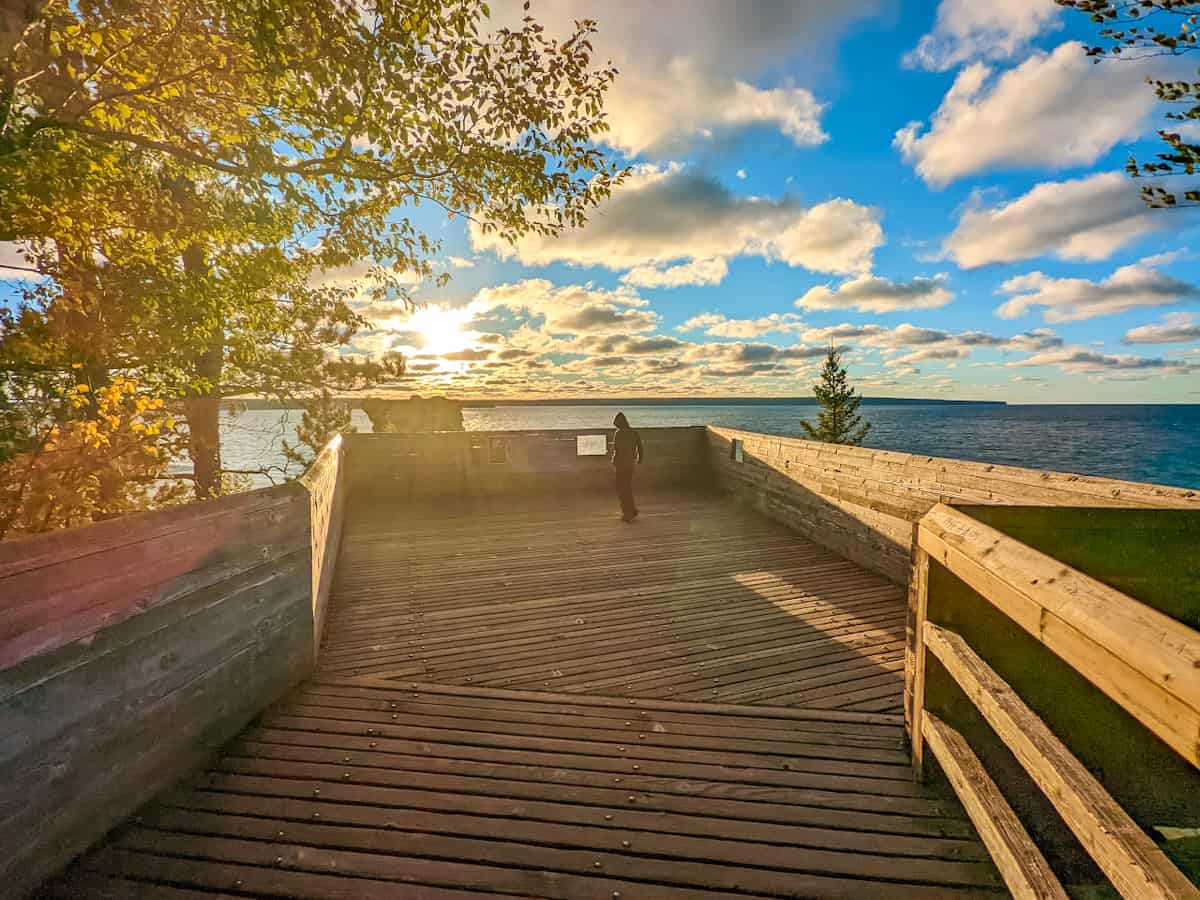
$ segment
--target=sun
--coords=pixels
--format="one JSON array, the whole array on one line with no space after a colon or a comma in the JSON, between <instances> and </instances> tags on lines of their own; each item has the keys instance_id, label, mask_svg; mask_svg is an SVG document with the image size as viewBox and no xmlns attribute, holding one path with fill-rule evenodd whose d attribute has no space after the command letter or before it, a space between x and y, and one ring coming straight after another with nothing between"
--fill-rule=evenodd
<instances>
[{"instance_id":1,"label":"sun","mask_svg":"<svg viewBox=\"0 0 1200 900\"><path fill-rule=\"evenodd\" d=\"M464 328L474 314L469 309L429 305L418 308L408 320L407 327L420 335L423 346L419 349L424 353L438 355L466 350L474 344L479 333Z\"/></svg>"}]
</instances>

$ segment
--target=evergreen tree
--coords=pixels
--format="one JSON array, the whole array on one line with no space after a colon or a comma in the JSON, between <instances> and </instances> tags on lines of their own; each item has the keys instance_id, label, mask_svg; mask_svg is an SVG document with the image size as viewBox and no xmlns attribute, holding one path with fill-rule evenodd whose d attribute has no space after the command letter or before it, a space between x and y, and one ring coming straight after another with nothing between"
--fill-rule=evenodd
<instances>
[{"instance_id":1,"label":"evergreen tree","mask_svg":"<svg viewBox=\"0 0 1200 900\"><path fill-rule=\"evenodd\" d=\"M1100 27L1100 44L1083 47L1083 51L1097 62L1108 60L1134 60L1159 56L1179 56L1200 51L1200 38L1196 33L1200 4L1194 0L1053 0L1059 5L1086 15ZM1160 101L1174 105L1177 111L1165 112L1165 118L1181 124L1158 130L1159 136L1167 146L1153 161L1139 161L1131 155L1124 170L1134 178L1168 178L1168 187L1142 186L1142 197L1152 208L1170 208L1200 205L1200 183L1185 178L1200 173L1200 140L1196 139L1194 128L1200 119L1200 81L1147 79ZM1174 70L1186 74L1183 68Z\"/></svg>"},{"instance_id":2,"label":"evergreen tree","mask_svg":"<svg viewBox=\"0 0 1200 900\"><path fill-rule=\"evenodd\" d=\"M335 435L355 433L357 429L352 423L351 410L347 403L338 399L327 389L322 389L320 393L305 400L302 419L297 431L298 444L293 445L283 440L282 453L289 463L295 463L302 468L306 468ZM304 451L305 446L312 452Z\"/></svg>"},{"instance_id":3,"label":"evergreen tree","mask_svg":"<svg viewBox=\"0 0 1200 900\"><path fill-rule=\"evenodd\" d=\"M814 393L822 408L815 427L807 421L800 422L811 440L837 444L860 445L871 428L857 412L862 399L849 384L846 370L841 364L841 353L831 346L826 357L819 382L814 384Z\"/></svg>"}]
</instances>

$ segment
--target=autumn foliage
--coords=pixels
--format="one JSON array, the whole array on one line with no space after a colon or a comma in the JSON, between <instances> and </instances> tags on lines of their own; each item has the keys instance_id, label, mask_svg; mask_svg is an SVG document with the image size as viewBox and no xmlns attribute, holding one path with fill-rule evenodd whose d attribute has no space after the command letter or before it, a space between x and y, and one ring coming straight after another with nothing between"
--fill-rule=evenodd
<instances>
[{"instance_id":1,"label":"autumn foliage","mask_svg":"<svg viewBox=\"0 0 1200 900\"><path fill-rule=\"evenodd\" d=\"M163 401L140 392L135 381L120 376L94 391L82 383L58 391L48 415L32 428L25 445L0 462L0 539L95 522L130 511L176 501L184 492L177 480L167 477L168 451L175 424L165 413Z\"/></svg>"}]
</instances>

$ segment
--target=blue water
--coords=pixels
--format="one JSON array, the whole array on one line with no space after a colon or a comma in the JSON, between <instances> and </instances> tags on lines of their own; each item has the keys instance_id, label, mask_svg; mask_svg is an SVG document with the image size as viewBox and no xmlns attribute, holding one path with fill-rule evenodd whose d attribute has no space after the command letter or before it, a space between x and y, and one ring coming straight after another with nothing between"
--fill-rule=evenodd
<instances>
[{"instance_id":1,"label":"blue water","mask_svg":"<svg viewBox=\"0 0 1200 900\"><path fill-rule=\"evenodd\" d=\"M876 448L1196 488L1200 488L1200 405L954 405L876 406L864 404L861 411L873 426L865 445ZM802 436L801 418L815 419L815 406L779 405L630 406L624 408L634 427L712 424L787 436ZM240 467L282 462L277 448L280 437L292 438L299 411L251 410L225 416L227 428L224 445L227 466ZM511 406L464 410L464 423L469 430L488 430L609 427L619 406ZM370 431L370 422L356 409L353 418L360 431Z\"/></svg>"}]
</instances>

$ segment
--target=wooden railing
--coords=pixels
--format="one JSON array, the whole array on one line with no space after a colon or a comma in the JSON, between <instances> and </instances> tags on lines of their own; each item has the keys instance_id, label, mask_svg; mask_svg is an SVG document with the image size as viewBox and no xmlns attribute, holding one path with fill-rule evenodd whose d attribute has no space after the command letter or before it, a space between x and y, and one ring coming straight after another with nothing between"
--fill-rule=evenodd
<instances>
[{"instance_id":1,"label":"wooden railing","mask_svg":"<svg viewBox=\"0 0 1200 900\"><path fill-rule=\"evenodd\" d=\"M534 431L485 431L357 434L346 436L346 486L351 504L359 491L374 503L385 497L391 502L442 500L475 500L486 496L550 494L564 496L581 493L613 491L613 470L607 454L611 449L611 429L553 429ZM645 462L637 471L638 482L646 490L712 486L713 480L703 426L638 429L645 449Z\"/></svg>"},{"instance_id":2,"label":"wooden railing","mask_svg":"<svg viewBox=\"0 0 1200 900\"><path fill-rule=\"evenodd\" d=\"M0 886L0 896L21 897L151 797L201 765L261 711L312 672L338 549L345 498L341 440L336 440L321 453L302 481L0 544Z\"/></svg>"},{"instance_id":3,"label":"wooden railing","mask_svg":"<svg viewBox=\"0 0 1200 900\"><path fill-rule=\"evenodd\" d=\"M930 666L935 659L942 677L948 676L1053 807L1113 886L1126 898L1200 898L1200 890L1186 878L1083 763L985 659L987 635L974 648L961 634L939 623L931 608L938 591L931 591L931 567L939 567L986 601L1195 767L1200 767L1200 634L1172 618L957 510L939 503L916 525L910 591L910 630L906 677L906 712L916 773L924 774L926 750L936 759L975 823L1012 892L1019 897L1066 897L1058 878L966 738L940 716L927 695Z\"/></svg>"},{"instance_id":4,"label":"wooden railing","mask_svg":"<svg viewBox=\"0 0 1200 900\"><path fill-rule=\"evenodd\" d=\"M759 510L851 560L902 584L908 579L913 525L937 503L1071 507L1170 508L1200 510L1200 491L1057 472L824 443L712 426L707 429L709 458L719 487L749 501Z\"/></svg>"}]
</instances>

